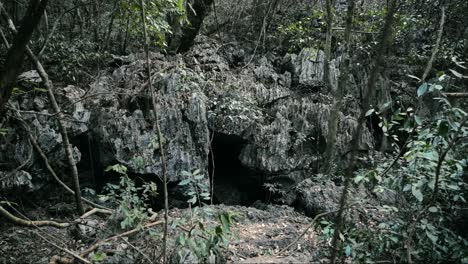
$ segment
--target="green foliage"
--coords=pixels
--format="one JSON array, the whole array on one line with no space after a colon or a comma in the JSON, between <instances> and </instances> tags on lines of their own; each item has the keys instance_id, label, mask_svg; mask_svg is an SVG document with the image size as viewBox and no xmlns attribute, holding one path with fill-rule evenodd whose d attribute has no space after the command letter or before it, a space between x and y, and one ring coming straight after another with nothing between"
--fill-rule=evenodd
<instances>
[{"instance_id":1,"label":"green foliage","mask_svg":"<svg viewBox=\"0 0 468 264\"><path fill-rule=\"evenodd\" d=\"M107 259L107 255L105 253L101 252L96 252L98 253L93 254L91 258L91 262L94 263L102 263Z\"/></svg>"},{"instance_id":2,"label":"green foliage","mask_svg":"<svg viewBox=\"0 0 468 264\"><path fill-rule=\"evenodd\" d=\"M467 182L462 177L467 164L467 156L460 152L467 148L468 126L460 126L468 114L454 106L444 97L435 97L440 110L430 116L417 116L411 108L404 112L397 110L387 121L381 116L381 126L386 134L392 138L397 134L408 133L411 137L405 147L405 152L394 167L385 174L383 173L393 160L381 163L372 169L362 169L355 174L354 183L366 185L378 197L395 197L372 207L373 216L379 218L378 222L372 219L367 223L352 223L341 235L342 255L354 262L365 263L392 259L397 262L407 262L408 254L416 264L423 261L432 263L443 262L468 262L468 242L455 228L466 205ZM430 94L437 96L443 88L441 82L427 83L418 89L418 97ZM323 221L319 228L322 239L329 240L333 231L333 223ZM437 165L441 164L440 175L437 171ZM366 113L381 115L373 110ZM451 146L443 161L443 154ZM398 153L401 149L395 144L395 149ZM451 145L455 139L457 144Z\"/></svg>"},{"instance_id":3,"label":"green foliage","mask_svg":"<svg viewBox=\"0 0 468 264\"><path fill-rule=\"evenodd\" d=\"M97 44L93 42L90 38L82 38L70 40L64 35L58 34L52 36L47 46L41 59L44 63L51 77L62 82L81 83L87 83L94 70L98 68L111 58L110 54L106 52L101 52L97 51Z\"/></svg>"},{"instance_id":4,"label":"green foliage","mask_svg":"<svg viewBox=\"0 0 468 264\"><path fill-rule=\"evenodd\" d=\"M181 174L185 179L179 182L179 186L186 186L187 188L186 195L190 197L187 201L189 204L194 205L198 203L203 205L203 201L210 201L210 192L209 185L206 183L207 181L204 174L201 174L199 169L196 170L192 172L182 171Z\"/></svg>"},{"instance_id":5,"label":"green foliage","mask_svg":"<svg viewBox=\"0 0 468 264\"><path fill-rule=\"evenodd\" d=\"M313 10L310 15L288 24L278 26L278 30L280 37L286 39L288 42L289 49L288 52L294 53L298 52L304 48L311 47L315 47L319 48L321 45L321 40L318 36L326 29L325 23L323 23L324 13L321 11Z\"/></svg>"},{"instance_id":6,"label":"green foliage","mask_svg":"<svg viewBox=\"0 0 468 264\"><path fill-rule=\"evenodd\" d=\"M232 226L236 215L229 212L220 212L217 217L217 225L204 224L205 217L198 218L200 217L197 213L191 223L195 218L196 222L192 227L189 232L182 233L177 237L176 242L178 249L177 253L179 261L182 263L187 260L188 255L186 250L181 249L186 249L191 253L195 255L200 263L217 263L216 258L220 256L222 248L228 245L232 236Z\"/></svg>"},{"instance_id":7,"label":"green foliage","mask_svg":"<svg viewBox=\"0 0 468 264\"><path fill-rule=\"evenodd\" d=\"M187 21L186 16L184 0L144 0L145 7L146 19L148 34L153 40L155 45L161 48L167 48L166 38L167 34L172 34L172 26L168 21L168 17L175 18L177 23L183 24ZM119 21L123 24L131 23L129 33L138 37L143 35L142 29L141 12L139 1L128 0L120 1L120 12L117 17Z\"/></svg>"},{"instance_id":8,"label":"green foliage","mask_svg":"<svg viewBox=\"0 0 468 264\"><path fill-rule=\"evenodd\" d=\"M157 187L154 182L146 183L141 187L137 187L134 181L127 176L127 169L124 165L116 164L107 168L106 171L113 171L121 175L120 180L118 185L112 184L107 184L106 189L109 192L105 195L101 195L100 198L103 201L109 201L118 205L118 212L123 214L124 218L120 223L120 227L123 229L133 228L143 223L152 214L154 214L146 202L152 197L156 197L158 195L157 191Z\"/></svg>"}]
</instances>

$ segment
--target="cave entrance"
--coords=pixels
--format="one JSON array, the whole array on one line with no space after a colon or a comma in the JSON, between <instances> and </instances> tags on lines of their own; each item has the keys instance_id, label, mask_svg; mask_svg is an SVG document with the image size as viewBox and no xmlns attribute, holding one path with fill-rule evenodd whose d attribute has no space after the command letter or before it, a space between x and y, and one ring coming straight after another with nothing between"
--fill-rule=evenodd
<instances>
[{"instance_id":1,"label":"cave entrance","mask_svg":"<svg viewBox=\"0 0 468 264\"><path fill-rule=\"evenodd\" d=\"M214 202L229 205L243 205L247 206L258 200L262 200L264 196L262 185L262 173L244 166L243 166L239 158L242 149L247 142L238 136L214 132L212 143L212 147L209 158L209 168L210 180L214 179Z\"/></svg>"}]
</instances>

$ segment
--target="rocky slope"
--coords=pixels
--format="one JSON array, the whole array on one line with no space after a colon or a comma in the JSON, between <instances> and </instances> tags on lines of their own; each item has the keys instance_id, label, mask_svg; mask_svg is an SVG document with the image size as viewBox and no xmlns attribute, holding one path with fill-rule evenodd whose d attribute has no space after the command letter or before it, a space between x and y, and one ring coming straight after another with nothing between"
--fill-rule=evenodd
<instances>
[{"instance_id":1,"label":"rocky slope","mask_svg":"<svg viewBox=\"0 0 468 264\"><path fill-rule=\"evenodd\" d=\"M323 52L315 50L306 50L280 58L269 55L251 61L238 43L219 43L201 35L193 48L183 55L165 56L156 53L152 54L153 81L158 92L158 109L167 159L169 180L174 183L182 179L181 172L199 169L207 175L213 171L213 161L224 160L215 167L215 192L218 200L227 204L246 204L260 197L247 197L245 192L262 189L265 182L275 186L274 194L288 204L295 204L298 197L294 187L318 173L322 154L326 148L327 126L331 103L330 97L322 82ZM144 60L138 55L116 58L114 63L121 66L100 74L99 78L88 87L81 88L72 86L57 89L60 103L67 114L69 131L75 147L76 160L80 160L79 167L83 179L93 177L102 182L103 168L116 163L125 164L133 175L161 176L159 149L144 69ZM36 135L40 144L57 170L66 171L60 136L46 98L33 71L23 79L24 92L16 95L13 102ZM41 160L31 149L23 128L11 117L8 124L9 133L1 139L0 163L5 164L2 175L10 175L14 165L25 164L15 175L2 180L0 186L6 191L18 185L31 189L38 189L48 177ZM355 81L350 88L340 115L337 144L340 153L345 152L356 124L357 102L354 96L359 89ZM373 139L367 128L361 139L361 149L372 149ZM333 79L336 83L338 62L332 62Z\"/></svg>"}]
</instances>

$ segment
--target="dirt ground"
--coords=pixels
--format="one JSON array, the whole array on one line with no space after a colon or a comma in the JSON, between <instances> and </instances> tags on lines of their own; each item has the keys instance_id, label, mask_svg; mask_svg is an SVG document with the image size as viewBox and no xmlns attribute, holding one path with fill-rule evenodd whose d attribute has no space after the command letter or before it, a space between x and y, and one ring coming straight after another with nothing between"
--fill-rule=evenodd
<instances>
[{"instance_id":1,"label":"dirt ground","mask_svg":"<svg viewBox=\"0 0 468 264\"><path fill-rule=\"evenodd\" d=\"M233 212L236 216L237 222L232 226L233 236L228 247L223 249L223 256L215 262L220 263L320 263L320 253L325 245L319 243L313 229L309 230L300 240L279 256L279 252L297 238L312 220L286 206L262 205L263 210L250 207L215 205L207 207L215 214L219 212ZM50 263L52 256L59 256L71 259L71 255L65 252L64 249L79 254L87 250L98 241L123 232L113 227L109 216L96 214L85 220L66 228L42 227L24 227L5 222L2 218L0 225L0 263ZM160 257L162 225L156 225L151 228L101 244L90 254L85 257L97 263L100 259L99 252L104 252L107 256L99 263L147 263ZM23 214L32 219L51 219L62 222L69 222L76 218L72 213L66 214L74 205L63 203L61 208L47 208L39 206L34 208L26 208ZM169 229L168 251L170 256L174 256L175 239L184 231L172 225ZM189 218L191 211L187 209L172 209L169 213L170 223ZM215 219L206 219L207 226L214 223ZM162 220L161 214L154 221ZM188 259L183 263L190 263L194 261ZM23 212L17 210L16 215Z\"/></svg>"}]
</instances>

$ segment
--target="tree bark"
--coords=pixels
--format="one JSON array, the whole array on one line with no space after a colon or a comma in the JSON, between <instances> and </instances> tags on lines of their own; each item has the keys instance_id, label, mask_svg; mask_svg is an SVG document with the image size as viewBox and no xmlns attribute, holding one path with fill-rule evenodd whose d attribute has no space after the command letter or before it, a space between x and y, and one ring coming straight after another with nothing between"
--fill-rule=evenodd
<instances>
[{"instance_id":1,"label":"tree bark","mask_svg":"<svg viewBox=\"0 0 468 264\"><path fill-rule=\"evenodd\" d=\"M170 46L170 50L174 52L183 52L188 51L190 47L194 44L195 39L198 34L201 27L204 19L208 13L213 0L191 0L191 8L187 6L187 16L189 24L185 25L178 29L176 24L174 26L176 30L171 41Z\"/></svg>"},{"instance_id":2,"label":"tree bark","mask_svg":"<svg viewBox=\"0 0 468 264\"><path fill-rule=\"evenodd\" d=\"M330 74L330 69L331 51L333 23L333 13L332 0L326 0L326 21L327 27L326 36L325 49L324 54L325 52L324 63L324 70L323 81L329 90L333 91L334 89L332 85Z\"/></svg>"},{"instance_id":3,"label":"tree bark","mask_svg":"<svg viewBox=\"0 0 468 264\"><path fill-rule=\"evenodd\" d=\"M42 65L38 59L34 54L30 48L26 44L25 48L28 55L30 59L33 63L43 82L47 90L48 97L52 105L52 108L57 116L57 121L62 139L63 146L65 151L66 157L69 164L72 175L73 184L75 195L75 199L77 210L79 214L84 214L84 209L83 204L81 200L81 192L80 188L78 170L73 155L73 151L72 146L69 141L67 130L64 121L64 117L63 113L58 105L53 91L54 87ZM3 7L0 6L2 14L8 19L11 30L17 35L19 33Z\"/></svg>"},{"instance_id":4,"label":"tree bark","mask_svg":"<svg viewBox=\"0 0 468 264\"><path fill-rule=\"evenodd\" d=\"M155 121L154 122L156 129L158 138L159 152L161 161L163 178L164 209L164 223L163 244L162 255L163 259L163 263L167 263L167 253L166 251L167 247L168 225L168 212L169 208L168 203L167 176L167 169L163 143L161 130L158 117L158 112L156 100L156 96L153 85L152 86L151 66L149 50L149 42L146 21L145 8L144 1L140 0L141 15L143 30L145 41L146 66L148 81L148 87L151 93L152 101L152 106L154 114Z\"/></svg>"},{"instance_id":5,"label":"tree bark","mask_svg":"<svg viewBox=\"0 0 468 264\"><path fill-rule=\"evenodd\" d=\"M18 75L19 75L24 57L24 53L35 29L44 13L48 0L31 0L18 32L15 36L11 46L8 50L3 68L4 70L0 75L0 119L4 118L5 114L5 106L11 96L14 84ZM0 8L4 9L2 1L0 3Z\"/></svg>"},{"instance_id":6,"label":"tree bark","mask_svg":"<svg viewBox=\"0 0 468 264\"><path fill-rule=\"evenodd\" d=\"M380 39L376 51L374 55L374 59L372 63L372 67L367 85L367 94L364 96L361 108L361 112L357 123L357 127L353 134L353 137L351 142L350 161L349 165L345 172L345 176L344 186L340 197L338 214L337 214L335 222L335 228L331 245L331 256L330 263L333 264L335 263L338 251L337 247L339 236L341 232L343 223L343 215L346 205L348 192L351 182L356 162L356 151L358 150L360 138L362 133L364 123L366 119L366 113L374 93L377 79L384 61L385 50L389 47L392 34L392 29L394 22L397 5L398 0L389 0L389 3L385 20L385 23L382 29Z\"/></svg>"},{"instance_id":7,"label":"tree bark","mask_svg":"<svg viewBox=\"0 0 468 264\"><path fill-rule=\"evenodd\" d=\"M422 83L425 82L425 81L429 74L431 70L439 49L443 33L445 21L445 7L442 7L441 12L441 17L439 29L436 43L433 49L432 54L430 60L429 60L420 82Z\"/></svg>"},{"instance_id":8,"label":"tree bark","mask_svg":"<svg viewBox=\"0 0 468 264\"><path fill-rule=\"evenodd\" d=\"M348 85L349 77L350 53L350 47L351 43L350 39L352 30L355 2L354 0L349 0L344 35L345 50L342 56L342 62L340 66L340 76L338 81L338 85L337 89L333 93L333 104L328 122L328 131L325 158L325 172L330 173L333 163L335 151L336 137L338 127L339 119L339 115L344 91Z\"/></svg>"}]
</instances>

